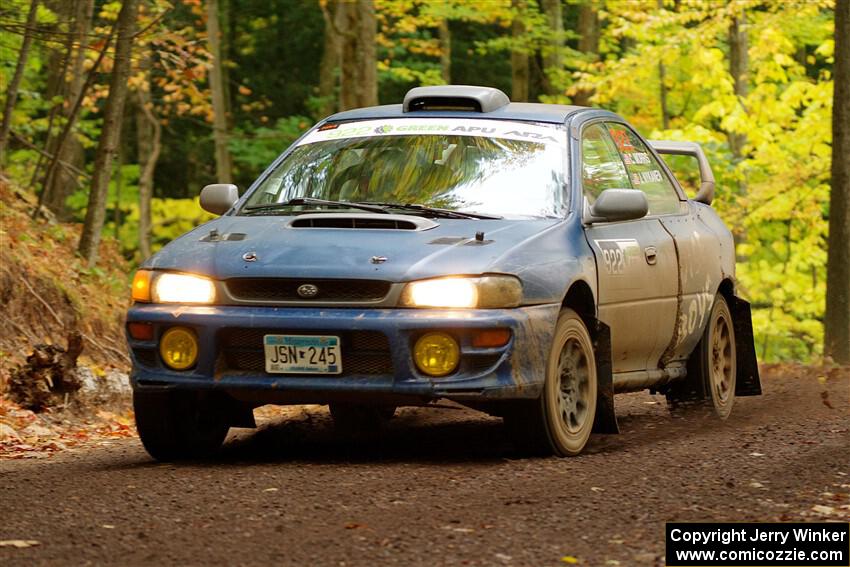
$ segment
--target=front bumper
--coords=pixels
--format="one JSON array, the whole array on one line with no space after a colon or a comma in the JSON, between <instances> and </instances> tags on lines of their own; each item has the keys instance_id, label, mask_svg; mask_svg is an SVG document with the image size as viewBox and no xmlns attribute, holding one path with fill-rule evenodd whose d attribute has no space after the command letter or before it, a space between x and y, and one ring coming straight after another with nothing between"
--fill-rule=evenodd
<instances>
[{"instance_id":1,"label":"front bumper","mask_svg":"<svg viewBox=\"0 0 850 567\"><path fill-rule=\"evenodd\" d=\"M135 389L183 388L201 390L222 390L239 399L255 403L327 403L333 401L366 401L390 403L426 403L439 397L464 401L537 397L544 379L545 364L560 306L555 304L510 309L450 310L250 307L240 306L183 306L156 304L135 304L128 312L127 323L141 322L153 324L154 338L148 342L127 337L133 358L131 381ZM264 333L321 334L338 333L343 336L343 356L345 361L346 348L356 348L362 337L380 337L381 350L363 351L358 364L349 364L350 372L337 376L266 374L257 358L262 356L262 337ZM418 372L412 360L412 344L422 333L437 330L452 333L460 342L462 361L458 371L448 377L432 378ZM157 353L158 339L164 331L175 324L191 328L199 335L199 361L193 369L177 372L164 367ZM474 330L508 328L513 333L509 344L498 348L474 348L470 338Z\"/></svg>"}]
</instances>

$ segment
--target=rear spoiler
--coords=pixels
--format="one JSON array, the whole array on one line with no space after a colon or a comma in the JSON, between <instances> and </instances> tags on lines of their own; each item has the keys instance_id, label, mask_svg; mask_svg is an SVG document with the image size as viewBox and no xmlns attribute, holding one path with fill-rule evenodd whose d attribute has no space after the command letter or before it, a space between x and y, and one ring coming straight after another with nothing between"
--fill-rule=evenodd
<instances>
[{"instance_id":1,"label":"rear spoiler","mask_svg":"<svg viewBox=\"0 0 850 567\"><path fill-rule=\"evenodd\" d=\"M700 145L694 142L680 141L672 141L650 140L649 143L656 152L662 155L681 155L695 157L698 163L701 181L699 190L693 200L699 202L709 205L713 202L715 186L715 180L706 156Z\"/></svg>"}]
</instances>

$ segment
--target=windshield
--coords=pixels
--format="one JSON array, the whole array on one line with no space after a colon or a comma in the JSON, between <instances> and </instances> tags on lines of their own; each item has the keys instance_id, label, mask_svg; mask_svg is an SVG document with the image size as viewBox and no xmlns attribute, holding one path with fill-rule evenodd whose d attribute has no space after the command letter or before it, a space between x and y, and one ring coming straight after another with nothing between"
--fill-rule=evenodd
<instances>
[{"instance_id":1,"label":"windshield","mask_svg":"<svg viewBox=\"0 0 850 567\"><path fill-rule=\"evenodd\" d=\"M390 209L392 203L420 205L456 211L490 215L548 217L564 215L566 209L564 132L555 128L514 122L479 120L452 120L438 123L433 120L393 120L359 122L315 131L301 142L263 181L250 195L243 208L243 213L253 209L275 210L277 214L340 208L345 205L302 204L285 210L262 206L302 199L382 204ZM427 214L407 208L405 214Z\"/></svg>"}]
</instances>

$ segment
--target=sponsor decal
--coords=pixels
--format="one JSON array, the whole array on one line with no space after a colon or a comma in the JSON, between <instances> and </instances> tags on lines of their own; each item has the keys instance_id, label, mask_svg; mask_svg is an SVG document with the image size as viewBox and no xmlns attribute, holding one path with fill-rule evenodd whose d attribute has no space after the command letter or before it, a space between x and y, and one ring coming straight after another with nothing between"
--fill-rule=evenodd
<instances>
[{"instance_id":1,"label":"sponsor decal","mask_svg":"<svg viewBox=\"0 0 850 567\"><path fill-rule=\"evenodd\" d=\"M312 132L301 141L299 145L309 144L338 139L387 136L420 135L431 135L476 136L534 142L548 144L556 144L566 148L566 132L558 127L540 126L509 121L481 119L402 119L369 120L337 125L326 125Z\"/></svg>"},{"instance_id":2,"label":"sponsor decal","mask_svg":"<svg viewBox=\"0 0 850 567\"><path fill-rule=\"evenodd\" d=\"M622 155L624 163L627 165L648 165L652 163L648 154L643 152L634 152L632 153L626 153Z\"/></svg>"},{"instance_id":3,"label":"sponsor decal","mask_svg":"<svg viewBox=\"0 0 850 567\"><path fill-rule=\"evenodd\" d=\"M617 128L609 127L609 132L617 147L621 152L628 153L634 152L635 148L630 139L627 130Z\"/></svg>"},{"instance_id":4,"label":"sponsor decal","mask_svg":"<svg viewBox=\"0 0 850 567\"><path fill-rule=\"evenodd\" d=\"M636 240L632 239L614 239L610 240L594 240L595 243L600 250L602 256L597 259L602 260L602 266L609 275L624 275L628 267L639 257L640 253L639 246Z\"/></svg>"},{"instance_id":5,"label":"sponsor decal","mask_svg":"<svg viewBox=\"0 0 850 567\"><path fill-rule=\"evenodd\" d=\"M653 170L638 172L631 172L630 177L633 185L636 186L648 183L659 183L664 182L661 173L657 170L653 169Z\"/></svg>"}]
</instances>

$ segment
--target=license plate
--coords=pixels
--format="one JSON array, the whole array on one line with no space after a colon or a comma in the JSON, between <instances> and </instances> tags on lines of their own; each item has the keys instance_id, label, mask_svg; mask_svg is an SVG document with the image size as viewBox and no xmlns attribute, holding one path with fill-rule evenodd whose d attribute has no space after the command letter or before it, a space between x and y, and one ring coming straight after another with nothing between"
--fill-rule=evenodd
<instances>
[{"instance_id":1,"label":"license plate","mask_svg":"<svg viewBox=\"0 0 850 567\"><path fill-rule=\"evenodd\" d=\"M340 374L342 370L340 339L336 336L275 335L264 335L265 367L267 373L316 374Z\"/></svg>"}]
</instances>

